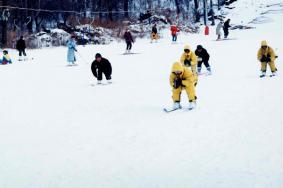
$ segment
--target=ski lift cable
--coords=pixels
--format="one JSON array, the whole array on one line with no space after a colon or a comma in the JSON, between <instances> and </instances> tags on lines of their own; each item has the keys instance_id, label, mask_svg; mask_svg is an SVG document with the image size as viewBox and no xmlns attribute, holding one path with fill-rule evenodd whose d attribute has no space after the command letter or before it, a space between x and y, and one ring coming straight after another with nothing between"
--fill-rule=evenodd
<instances>
[{"instance_id":1,"label":"ski lift cable","mask_svg":"<svg viewBox=\"0 0 283 188\"><path fill-rule=\"evenodd\" d=\"M105 11L87 11L83 12L67 10L58 10L42 9L28 8L12 6L0 6L0 8L10 9L25 10L40 12L58 13L73 13L78 15L82 15L86 13L84 12L88 12L92 14L96 14L113 13L135 13L136 11ZM169 10L166 8L160 8L156 9L153 10L157 11L164 10Z\"/></svg>"}]
</instances>

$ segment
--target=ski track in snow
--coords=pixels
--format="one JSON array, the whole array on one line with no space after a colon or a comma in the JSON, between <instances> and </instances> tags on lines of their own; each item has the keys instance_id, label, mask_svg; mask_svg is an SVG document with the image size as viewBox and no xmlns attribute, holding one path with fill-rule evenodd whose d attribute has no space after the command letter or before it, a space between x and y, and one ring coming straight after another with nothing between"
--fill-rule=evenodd
<instances>
[{"instance_id":1,"label":"ski track in snow","mask_svg":"<svg viewBox=\"0 0 283 188\"><path fill-rule=\"evenodd\" d=\"M31 62L16 62L17 52L10 49L10 53L14 60L14 64L0 67L1 88L0 99L0 188L167 188L281 188L283 183L283 122L282 113L283 109L282 44L283 14L267 14L273 21L256 25L256 29L230 31L230 37L238 39L218 42L212 27L210 36L196 35L181 35L177 44L171 45L169 32L164 31L164 38L157 43L150 44L150 40L138 40L133 47L133 52L140 54L123 56L125 43L116 43L106 46L86 46L77 48L84 59L77 55L79 66L66 67L66 55L67 51L65 47L27 51L30 56L35 58ZM202 44L211 55L212 76L200 76L197 88L197 108L189 113L182 110L167 114L161 109L172 106L169 78L171 66L175 60L179 60L184 44L189 44L194 50L197 44ZM267 40L279 56L276 62L278 70L278 77L259 79L260 65L255 56L262 40ZM109 59L113 67L113 84L102 86L92 87L96 82L89 68L97 51ZM189 103L184 92L182 98L182 106L186 107Z\"/></svg>"}]
</instances>

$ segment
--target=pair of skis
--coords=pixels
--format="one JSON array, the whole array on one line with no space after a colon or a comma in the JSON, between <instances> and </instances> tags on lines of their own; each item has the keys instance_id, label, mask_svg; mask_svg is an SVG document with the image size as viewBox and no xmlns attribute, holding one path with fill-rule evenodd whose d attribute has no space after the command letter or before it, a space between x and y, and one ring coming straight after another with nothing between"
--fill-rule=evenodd
<instances>
[{"instance_id":1,"label":"pair of skis","mask_svg":"<svg viewBox=\"0 0 283 188\"><path fill-rule=\"evenodd\" d=\"M112 85L114 83L112 82L110 83L104 83L96 84L92 84L90 85L94 87L95 86L101 86Z\"/></svg>"},{"instance_id":2,"label":"pair of skis","mask_svg":"<svg viewBox=\"0 0 283 188\"><path fill-rule=\"evenodd\" d=\"M172 109L168 108L164 108L163 111L167 113L170 113L176 111L184 109L182 110L186 111L190 111L196 108L184 108L186 109L180 108L170 108Z\"/></svg>"},{"instance_id":3,"label":"pair of skis","mask_svg":"<svg viewBox=\"0 0 283 188\"><path fill-rule=\"evenodd\" d=\"M260 75L260 78L271 77L276 77L276 75L272 75L272 74L268 76L266 75Z\"/></svg>"}]
</instances>

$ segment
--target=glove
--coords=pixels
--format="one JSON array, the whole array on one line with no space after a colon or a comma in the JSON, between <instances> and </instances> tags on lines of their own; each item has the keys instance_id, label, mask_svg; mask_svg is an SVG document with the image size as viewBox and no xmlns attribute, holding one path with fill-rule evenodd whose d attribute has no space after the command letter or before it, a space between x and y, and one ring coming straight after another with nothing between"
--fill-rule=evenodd
<instances>
[{"instance_id":1,"label":"glove","mask_svg":"<svg viewBox=\"0 0 283 188\"><path fill-rule=\"evenodd\" d=\"M182 80L179 78L175 78L173 84L173 88L175 89L179 88L182 84Z\"/></svg>"},{"instance_id":2,"label":"glove","mask_svg":"<svg viewBox=\"0 0 283 188\"><path fill-rule=\"evenodd\" d=\"M198 57L198 62L202 62L203 59L200 57Z\"/></svg>"},{"instance_id":3,"label":"glove","mask_svg":"<svg viewBox=\"0 0 283 188\"><path fill-rule=\"evenodd\" d=\"M191 66L191 61L186 59L184 62L184 65L187 66Z\"/></svg>"}]
</instances>

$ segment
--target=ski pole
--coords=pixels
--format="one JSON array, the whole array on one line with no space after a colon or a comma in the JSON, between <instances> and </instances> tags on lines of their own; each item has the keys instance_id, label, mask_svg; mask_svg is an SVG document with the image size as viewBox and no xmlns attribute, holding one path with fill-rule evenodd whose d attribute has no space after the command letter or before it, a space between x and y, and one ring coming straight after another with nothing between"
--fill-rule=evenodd
<instances>
[{"instance_id":1,"label":"ski pole","mask_svg":"<svg viewBox=\"0 0 283 188\"><path fill-rule=\"evenodd\" d=\"M85 63L88 65L89 64L81 54L81 52L80 54L77 50L77 53L81 58L84 62Z\"/></svg>"}]
</instances>

